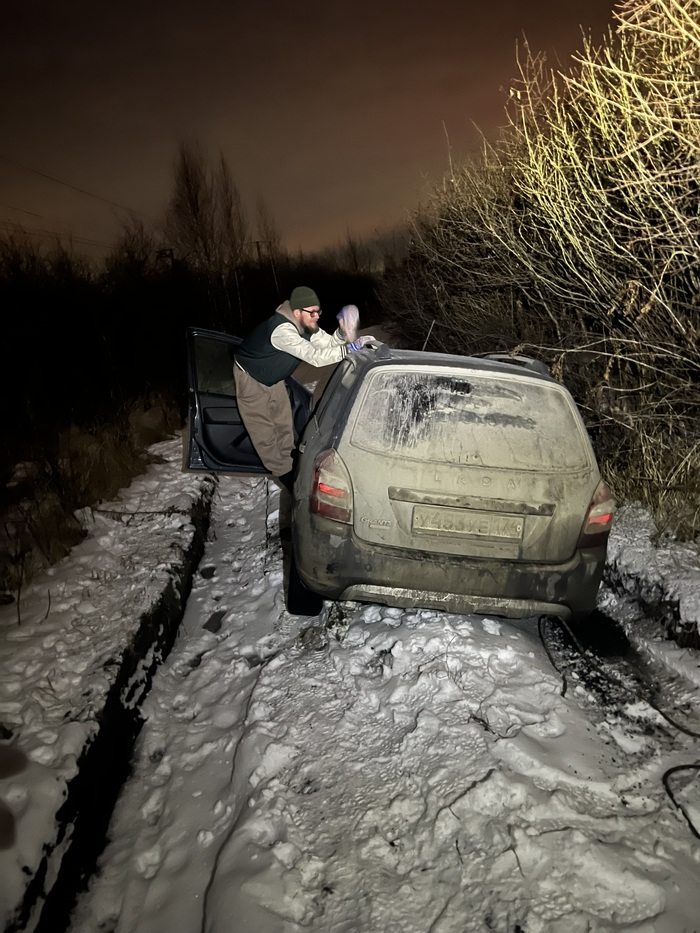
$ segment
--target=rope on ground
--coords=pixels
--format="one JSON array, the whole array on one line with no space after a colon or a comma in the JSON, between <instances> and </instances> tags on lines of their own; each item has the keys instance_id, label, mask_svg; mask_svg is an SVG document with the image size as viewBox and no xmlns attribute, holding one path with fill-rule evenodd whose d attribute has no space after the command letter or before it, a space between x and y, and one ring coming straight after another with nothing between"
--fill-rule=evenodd
<instances>
[{"instance_id":1,"label":"rope on ground","mask_svg":"<svg viewBox=\"0 0 700 933\"><path fill-rule=\"evenodd\" d=\"M688 765L679 765L668 769L663 775L662 780L667 793L676 808L681 812L691 831L696 838L700 839L700 834L686 808L676 798L674 793L669 785L669 778L674 774L683 771L693 770L700 771L700 764L692 764Z\"/></svg>"},{"instance_id":2,"label":"rope on ground","mask_svg":"<svg viewBox=\"0 0 700 933\"><path fill-rule=\"evenodd\" d=\"M693 763L673 766L666 771L662 777L662 783L667 794L676 809L681 813L693 835L700 840L700 833L687 809L677 798L670 785L670 778L676 773L693 770L700 771L700 763ZM605 669L595 660L595 656L587 649L583 647L570 626L562 618L555 618L562 630L567 634L581 655L586 658L595 670L605 678L614 682L633 698L638 699L627 686L618 678L611 676L611 672ZM679 723L656 704L647 698L649 705L657 712L675 729L693 738L700 738L700 733L691 730ZM566 692L566 676L562 673L554 662L553 658L544 638L544 623L548 618L541 615L538 620L538 632L546 653L554 669L562 676L563 686L560 695L564 696Z\"/></svg>"},{"instance_id":3,"label":"rope on ground","mask_svg":"<svg viewBox=\"0 0 700 933\"><path fill-rule=\"evenodd\" d=\"M636 700L636 697L626 684L618 678L611 676L611 672L605 669L595 660L595 656L588 649L584 648L569 625L562 618L556 618L557 623L568 635L582 656L587 658L595 670L607 679L614 682ZM700 732L693 731L675 720L672 716L659 707L657 703L646 696L646 702L675 729L693 738L700 738Z\"/></svg>"}]
</instances>

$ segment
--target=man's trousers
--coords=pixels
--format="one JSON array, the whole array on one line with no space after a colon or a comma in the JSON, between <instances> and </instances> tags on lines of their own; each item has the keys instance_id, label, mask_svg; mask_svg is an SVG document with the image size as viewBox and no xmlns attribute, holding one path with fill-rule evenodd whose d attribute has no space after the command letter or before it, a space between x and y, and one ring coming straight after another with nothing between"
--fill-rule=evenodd
<instances>
[{"instance_id":1,"label":"man's trousers","mask_svg":"<svg viewBox=\"0 0 700 933\"><path fill-rule=\"evenodd\" d=\"M239 412L256 451L266 468L275 476L279 477L292 470L293 464L291 453L294 447L293 422L291 405L284 380L272 386L267 386L257 381L235 363L233 369Z\"/></svg>"}]
</instances>

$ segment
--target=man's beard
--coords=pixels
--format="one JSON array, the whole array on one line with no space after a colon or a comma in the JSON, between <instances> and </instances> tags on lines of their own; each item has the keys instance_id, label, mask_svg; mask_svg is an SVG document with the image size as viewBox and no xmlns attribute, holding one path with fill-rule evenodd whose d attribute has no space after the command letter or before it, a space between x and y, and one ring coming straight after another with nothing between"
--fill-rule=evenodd
<instances>
[{"instance_id":1,"label":"man's beard","mask_svg":"<svg viewBox=\"0 0 700 933\"><path fill-rule=\"evenodd\" d=\"M319 322L315 321L312 325L302 324L304 331L311 334L314 334L318 332L320 328Z\"/></svg>"}]
</instances>

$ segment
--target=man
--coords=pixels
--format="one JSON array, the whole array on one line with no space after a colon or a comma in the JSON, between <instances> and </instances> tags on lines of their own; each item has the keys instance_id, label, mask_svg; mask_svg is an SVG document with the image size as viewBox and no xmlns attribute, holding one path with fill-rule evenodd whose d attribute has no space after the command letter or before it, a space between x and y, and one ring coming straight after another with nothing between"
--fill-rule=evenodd
<instances>
[{"instance_id":1,"label":"man","mask_svg":"<svg viewBox=\"0 0 700 933\"><path fill-rule=\"evenodd\" d=\"M354 305L345 306L337 316L339 327L332 335L319 328L321 312L319 299L311 288L300 286L293 289L289 300L282 303L272 316L254 328L235 351L234 376L239 412L257 453L266 468L291 492L293 481L293 466L292 453L294 446L292 411L284 380L291 375L302 361L320 367L339 362L346 357L348 352L360 349L371 337L356 337L360 314Z\"/></svg>"}]
</instances>

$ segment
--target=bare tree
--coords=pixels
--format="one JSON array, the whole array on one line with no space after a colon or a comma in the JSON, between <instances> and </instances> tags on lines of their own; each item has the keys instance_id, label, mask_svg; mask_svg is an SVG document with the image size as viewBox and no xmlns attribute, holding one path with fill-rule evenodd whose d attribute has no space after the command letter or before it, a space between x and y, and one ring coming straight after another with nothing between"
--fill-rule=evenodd
<instances>
[{"instance_id":1,"label":"bare tree","mask_svg":"<svg viewBox=\"0 0 700 933\"><path fill-rule=\"evenodd\" d=\"M172 195L166 216L165 231L167 241L195 268L215 276L224 275L244 262L249 256L250 237L247 218L240 193L234 181L225 157L221 153L215 169L210 168L204 155L199 147L180 143Z\"/></svg>"},{"instance_id":2,"label":"bare tree","mask_svg":"<svg viewBox=\"0 0 700 933\"><path fill-rule=\"evenodd\" d=\"M165 229L166 240L195 268L205 271L213 271L216 252L215 200L212 180L208 174L205 159L199 147L181 143L179 147L172 195L166 216Z\"/></svg>"},{"instance_id":3,"label":"bare tree","mask_svg":"<svg viewBox=\"0 0 700 933\"><path fill-rule=\"evenodd\" d=\"M165 221L165 237L169 245L195 270L201 274L206 282L215 326L226 326L232 309L228 289L232 280L235 284L239 322L242 321L239 269L250 257L250 233L242 198L223 154L219 155L218 161L212 170L199 146L181 143L179 148L172 194Z\"/></svg>"},{"instance_id":4,"label":"bare tree","mask_svg":"<svg viewBox=\"0 0 700 933\"><path fill-rule=\"evenodd\" d=\"M259 195L256 202L257 220L257 236L256 243L258 259L266 258L274 262L282 254L281 243L281 235L271 212L263 196Z\"/></svg>"},{"instance_id":5,"label":"bare tree","mask_svg":"<svg viewBox=\"0 0 700 933\"><path fill-rule=\"evenodd\" d=\"M509 91L507 132L492 146L485 146L480 160L453 168L414 219L407 261L392 275L391 284L413 306L438 346L485 350L488 343L525 347L550 359L557 375L565 377L589 415L589 426L619 497L640 499L656 508L657 516L693 534L700 511L700 355L698 349L700 293L700 67L700 0L627 0L616 11L617 27L598 48L586 39L569 72L551 70L525 46L520 78Z\"/></svg>"},{"instance_id":6,"label":"bare tree","mask_svg":"<svg viewBox=\"0 0 700 933\"><path fill-rule=\"evenodd\" d=\"M257 253L258 263L268 262L275 284L276 293L280 296L280 285L278 275L278 265L282 256L281 235L273 217L263 196L259 195L257 201L257 238L255 242Z\"/></svg>"},{"instance_id":7,"label":"bare tree","mask_svg":"<svg viewBox=\"0 0 700 933\"><path fill-rule=\"evenodd\" d=\"M375 271L376 259L374 252L368 244L354 237L348 227L346 234L346 238L339 251L341 267L354 274L370 274Z\"/></svg>"},{"instance_id":8,"label":"bare tree","mask_svg":"<svg viewBox=\"0 0 700 933\"><path fill-rule=\"evenodd\" d=\"M219 235L220 260L222 267L228 270L237 268L250 258L250 234L248 221L240 192L233 180L230 169L222 153L220 154L216 182L216 206L218 213L217 228Z\"/></svg>"}]
</instances>

